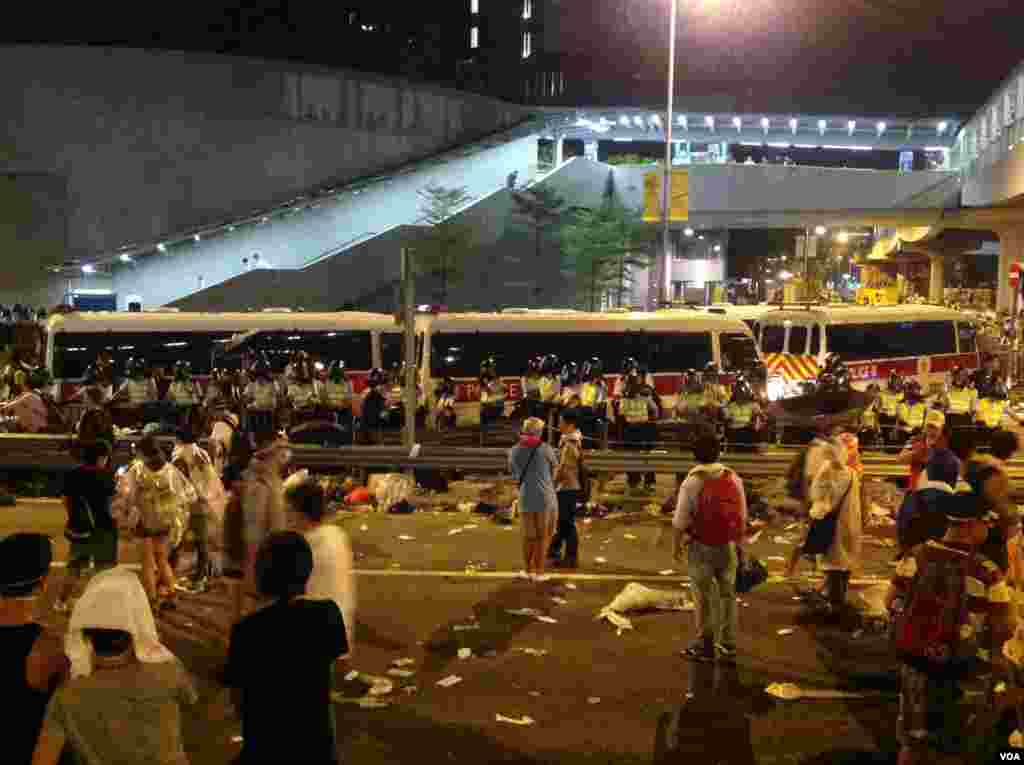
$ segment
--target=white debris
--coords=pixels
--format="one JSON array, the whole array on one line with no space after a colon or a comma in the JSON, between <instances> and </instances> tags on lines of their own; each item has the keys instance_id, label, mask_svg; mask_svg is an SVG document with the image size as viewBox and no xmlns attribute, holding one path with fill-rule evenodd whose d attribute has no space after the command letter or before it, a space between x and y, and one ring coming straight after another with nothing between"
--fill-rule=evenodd
<instances>
[{"instance_id":1,"label":"white debris","mask_svg":"<svg viewBox=\"0 0 1024 765\"><path fill-rule=\"evenodd\" d=\"M407 535L400 535L399 534L398 539L402 541L414 541L415 539L414 537Z\"/></svg>"},{"instance_id":2,"label":"white debris","mask_svg":"<svg viewBox=\"0 0 1024 765\"><path fill-rule=\"evenodd\" d=\"M769 556L764 559L765 561L782 562L786 562L786 558L782 556Z\"/></svg>"},{"instance_id":3,"label":"white debris","mask_svg":"<svg viewBox=\"0 0 1024 765\"><path fill-rule=\"evenodd\" d=\"M369 529L368 525L364 524L363 523L360 527L360 531L367 532Z\"/></svg>"},{"instance_id":4,"label":"white debris","mask_svg":"<svg viewBox=\"0 0 1024 765\"><path fill-rule=\"evenodd\" d=\"M560 597L555 596L550 599L558 605L568 605L569 601L565 599Z\"/></svg>"},{"instance_id":5,"label":"white debris","mask_svg":"<svg viewBox=\"0 0 1024 765\"><path fill-rule=\"evenodd\" d=\"M554 624L558 623L556 619L543 615L537 615L537 620L545 623Z\"/></svg>"},{"instance_id":6,"label":"white debris","mask_svg":"<svg viewBox=\"0 0 1024 765\"><path fill-rule=\"evenodd\" d=\"M396 668L389 668L386 674L390 676L398 677L403 678L408 678L414 676L416 673L413 671Z\"/></svg>"},{"instance_id":7,"label":"white debris","mask_svg":"<svg viewBox=\"0 0 1024 765\"><path fill-rule=\"evenodd\" d=\"M588 697L587 702L588 704L595 705L600 703L601 702L601 698L599 697L595 697L591 696L593 697Z\"/></svg>"},{"instance_id":8,"label":"white debris","mask_svg":"<svg viewBox=\"0 0 1024 765\"><path fill-rule=\"evenodd\" d=\"M790 545L794 543L791 539L781 536L776 536L773 540L774 544L785 545Z\"/></svg>"},{"instance_id":9,"label":"white debris","mask_svg":"<svg viewBox=\"0 0 1024 765\"><path fill-rule=\"evenodd\" d=\"M637 538L635 535L627 533L628 534L624 534L624 539L629 540L636 540Z\"/></svg>"},{"instance_id":10,"label":"white debris","mask_svg":"<svg viewBox=\"0 0 1024 765\"><path fill-rule=\"evenodd\" d=\"M570 582L566 583L565 584L566 589L572 590L576 590L577 586L574 584Z\"/></svg>"},{"instance_id":11,"label":"white debris","mask_svg":"<svg viewBox=\"0 0 1024 765\"><path fill-rule=\"evenodd\" d=\"M778 630L777 631L777 635L782 636L786 636L795 633L795 628L783 628Z\"/></svg>"},{"instance_id":12,"label":"white debris","mask_svg":"<svg viewBox=\"0 0 1024 765\"><path fill-rule=\"evenodd\" d=\"M471 658L473 654L472 649L466 647L458 649L458 658L462 660Z\"/></svg>"},{"instance_id":13,"label":"white debris","mask_svg":"<svg viewBox=\"0 0 1024 765\"><path fill-rule=\"evenodd\" d=\"M462 533L463 529L461 528L457 528L450 530L448 533L449 536L453 536Z\"/></svg>"},{"instance_id":14,"label":"white debris","mask_svg":"<svg viewBox=\"0 0 1024 765\"><path fill-rule=\"evenodd\" d=\"M671 569L665 569L667 570L663 570L659 571L659 575L666 576L670 576L674 574L675 574L675 570Z\"/></svg>"},{"instance_id":15,"label":"white debris","mask_svg":"<svg viewBox=\"0 0 1024 765\"><path fill-rule=\"evenodd\" d=\"M540 613L538 610L530 608L522 608L518 609L506 609L506 613L519 616L527 616L534 617L539 615Z\"/></svg>"},{"instance_id":16,"label":"white debris","mask_svg":"<svg viewBox=\"0 0 1024 765\"><path fill-rule=\"evenodd\" d=\"M820 690L804 689L791 683L775 683L768 685L765 689L768 694L784 700L811 699L849 699L864 698L865 694L861 694L825 689Z\"/></svg>"},{"instance_id":17,"label":"white debris","mask_svg":"<svg viewBox=\"0 0 1024 765\"><path fill-rule=\"evenodd\" d=\"M345 675L345 680L350 682L353 681L359 677L359 672L356 670L352 670Z\"/></svg>"},{"instance_id":18,"label":"white debris","mask_svg":"<svg viewBox=\"0 0 1024 765\"><path fill-rule=\"evenodd\" d=\"M531 691L527 693L532 697L539 697L543 694L537 691Z\"/></svg>"},{"instance_id":19,"label":"white debris","mask_svg":"<svg viewBox=\"0 0 1024 765\"><path fill-rule=\"evenodd\" d=\"M400 658L392 661L392 666L401 667L410 666L415 665L416 661L414 658Z\"/></svg>"},{"instance_id":20,"label":"white debris","mask_svg":"<svg viewBox=\"0 0 1024 765\"><path fill-rule=\"evenodd\" d=\"M603 557L597 557L594 559L596 563L602 564L607 563L607 560Z\"/></svg>"},{"instance_id":21,"label":"white debris","mask_svg":"<svg viewBox=\"0 0 1024 765\"><path fill-rule=\"evenodd\" d=\"M535 656L544 656L548 654L548 651L544 649L539 649L527 647L521 647L514 650L528 655Z\"/></svg>"},{"instance_id":22,"label":"white debris","mask_svg":"<svg viewBox=\"0 0 1024 765\"><path fill-rule=\"evenodd\" d=\"M439 686L447 688L455 685L461 682L462 678L455 675L451 675L435 683Z\"/></svg>"},{"instance_id":23,"label":"white debris","mask_svg":"<svg viewBox=\"0 0 1024 765\"><path fill-rule=\"evenodd\" d=\"M496 714L494 719L498 722L503 722L515 725L524 726L529 726L535 724L534 720L528 716L523 716L519 718L511 718L500 714Z\"/></svg>"},{"instance_id":24,"label":"white debris","mask_svg":"<svg viewBox=\"0 0 1024 765\"><path fill-rule=\"evenodd\" d=\"M394 686L392 681L384 677L379 677L361 674L360 676L363 680L371 683L371 687L367 693L371 696L379 696L391 694Z\"/></svg>"},{"instance_id":25,"label":"white debris","mask_svg":"<svg viewBox=\"0 0 1024 765\"><path fill-rule=\"evenodd\" d=\"M454 625L453 628L454 631L462 631L479 630L481 625L477 624L467 624L463 625Z\"/></svg>"},{"instance_id":26,"label":"white debris","mask_svg":"<svg viewBox=\"0 0 1024 765\"><path fill-rule=\"evenodd\" d=\"M694 609L694 605L689 599L685 591L676 591L656 590L634 582L627 585L613 600L598 613L596 620L607 620L619 629L632 629L632 622L622 614L634 611L660 610L673 611L690 611Z\"/></svg>"}]
</instances>

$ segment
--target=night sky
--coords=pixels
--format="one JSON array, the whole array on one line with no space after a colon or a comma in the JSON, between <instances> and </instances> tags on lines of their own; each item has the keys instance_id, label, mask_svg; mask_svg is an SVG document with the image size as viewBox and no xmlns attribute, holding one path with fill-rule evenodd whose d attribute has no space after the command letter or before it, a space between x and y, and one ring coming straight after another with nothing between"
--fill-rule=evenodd
<instances>
[{"instance_id":1,"label":"night sky","mask_svg":"<svg viewBox=\"0 0 1024 765\"><path fill-rule=\"evenodd\" d=\"M720 95L736 99L732 109L744 112L786 112L887 113L905 115L971 114L1024 56L1024 20L1019 3L1007 0L681 0L677 91L684 107L686 97ZM236 0L232 2L183 0L175 3L65 4L57 10L46 4L24 4L4 22L0 42L106 43L227 52L359 67L359 52L332 43L331 29L340 27L342 12L362 0L326 3L321 0ZM561 40L572 61L566 75L593 84L580 100L609 105L657 105L664 101L668 0L562 0ZM443 0L430 4L394 2L396 13L408 19L423 13L440 19L465 0Z\"/></svg>"}]
</instances>

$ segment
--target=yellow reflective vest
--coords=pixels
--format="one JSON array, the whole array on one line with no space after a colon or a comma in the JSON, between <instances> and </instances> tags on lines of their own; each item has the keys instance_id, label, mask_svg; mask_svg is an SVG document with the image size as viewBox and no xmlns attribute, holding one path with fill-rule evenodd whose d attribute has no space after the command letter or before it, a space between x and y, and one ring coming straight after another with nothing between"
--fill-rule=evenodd
<instances>
[{"instance_id":1,"label":"yellow reflective vest","mask_svg":"<svg viewBox=\"0 0 1024 765\"><path fill-rule=\"evenodd\" d=\"M650 422L649 399L641 397L627 397L620 400L620 412L627 423L634 424L640 424Z\"/></svg>"},{"instance_id":2,"label":"yellow reflective vest","mask_svg":"<svg viewBox=\"0 0 1024 765\"><path fill-rule=\"evenodd\" d=\"M992 399L986 399L979 400L977 408L977 421L988 428L995 428L999 426L1002 420L1006 407L1006 402L1002 400Z\"/></svg>"},{"instance_id":3,"label":"yellow reflective vest","mask_svg":"<svg viewBox=\"0 0 1024 765\"><path fill-rule=\"evenodd\" d=\"M581 395L581 404L585 407L595 407L604 404L606 400L606 391L604 385L593 383L586 383L582 386Z\"/></svg>"},{"instance_id":4,"label":"yellow reflective vest","mask_svg":"<svg viewBox=\"0 0 1024 765\"><path fill-rule=\"evenodd\" d=\"M328 381L323 384L322 390L324 403L331 409L344 409L351 406L353 395L353 388L351 383L347 379L340 382L336 382Z\"/></svg>"},{"instance_id":5,"label":"yellow reflective vest","mask_svg":"<svg viewBox=\"0 0 1024 765\"><path fill-rule=\"evenodd\" d=\"M554 403L559 397L561 390L560 382L557 378L544 376L540 378L539 383L540 399L546 403Z\"/></svg>"},{"instance_id":6,"label":"yellow reflective vest","mask_svg":"<svg viewBox=\"0 0 1024 765\"><path fill-rule=\"evenodd\" d=\"M899 406L899 421L905 426L911 429L917 429L923 427L928 408L927 403L921 402L916 404L910 405L902 402Z\"/></svg>"},{"instance_id":7,"label":"yellow reflective vest","mask_svg":"<svg viewBox=\"0 0 1024 765\"><path fill-rule=\"evenodd\" d=\"M963 415L972 413L976 407L977 403L977 395L976 391L970 388L954 388L949 391L948 396L948 412L951 414Z\"/></svg>"},{"instance_id":8,"label":"yellow reflective vest","mask_svg":"<svg viewBox=\"0 0 1024 765\"><path fill-rule=\"evenodd\" d=\"M881 414L890 417L896 417L899 411L899 407L903 402L904 397L902 393L898 393L887 391L883 391L879 393L878 401L879 403L879 410Z\"/></svg>"},{"instance_id":9,"label":"yellow reflective vest","mask_svg":"<svg viewBox=\"0 0 1024 765\"><path fill-rule=\"evenodd\" d=\"M736 429L749 427L752 424L757 406L752 402L744 403L731 403L726 407L725 411L728 421L729 427Z\"/></svg>"}]
</instances>

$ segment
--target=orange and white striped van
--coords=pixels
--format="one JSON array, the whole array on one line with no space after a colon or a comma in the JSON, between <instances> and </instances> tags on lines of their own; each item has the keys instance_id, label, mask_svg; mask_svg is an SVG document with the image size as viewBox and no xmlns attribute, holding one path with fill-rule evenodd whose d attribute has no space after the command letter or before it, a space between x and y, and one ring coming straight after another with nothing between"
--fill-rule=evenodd
<instances>
[{"instance_id":1,"label":"orange and white striped van","mask_svg":"<svg viewBox=\"0 0 1024 765\"><path fill-rule=\"evenodd\" d=\"M954 365L972 369L979 365L976 320L968 314L937 306L921 305L861 306L847 304L809 305L801 307L782 307L765 313L760 319L757 334L769 377L782 377L784 397L800 394L800 382L814 380L826 356L834 352L846 363L855 387L863 389L873 382L882 382L893 370L906 378L916 378L925 389L932 383L943 383Z\"/></svg>"}]
</instances>

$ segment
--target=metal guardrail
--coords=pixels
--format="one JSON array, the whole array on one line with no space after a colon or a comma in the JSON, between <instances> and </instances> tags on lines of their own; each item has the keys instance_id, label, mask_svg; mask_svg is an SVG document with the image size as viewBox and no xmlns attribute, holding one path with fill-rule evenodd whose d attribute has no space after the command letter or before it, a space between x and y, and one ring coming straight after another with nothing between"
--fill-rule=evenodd
<instances>
[{"instance_id":1,"label":"metal guardrail","mask_svg":"<svg viewBox=\"0 0 1024 765\"><path fill-rule=\"evenodd\" d=\"M471 473L508 474L508 448L468 448L422 445L414 457L401 446L365 446L326 448L297 444L293 448L295 466L330 472L352 469L421 469L454 470ZM71 469L76 463L71 451L72 439L66 436L2 435L0 439L0 470L32 470L61 472ZM588 466L594 473L615 475L630 472L652 472L662 474L686 473L696 464L688 452L650 451L587 451L586 458ZM797 449L769 449L761 452L728 451L722 459L741 475L747 477L779 477L785 474L796 453ZM907 477L908 467L897 462L894 455L870 452L861 455L866 474L878 478ZM114 464L126 464L132 457L132 447L140 438L118 439L113 457ZM1024 458L1010 462L1010 476L1016 482L1024 486ZM175 440L170 437L159 437L168 450Z\"/></svg>"}]
</instances>

